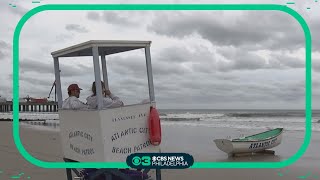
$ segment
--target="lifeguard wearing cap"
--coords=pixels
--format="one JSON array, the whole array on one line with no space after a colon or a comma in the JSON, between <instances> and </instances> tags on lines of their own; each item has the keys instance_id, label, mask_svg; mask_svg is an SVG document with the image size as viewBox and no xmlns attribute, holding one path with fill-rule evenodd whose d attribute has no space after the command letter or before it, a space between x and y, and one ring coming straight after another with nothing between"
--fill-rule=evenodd
<instances>
[{"instance_id":1,"label":"lifeguard wearing cap","mask_svg":"<svg viewBox=\"0 0 320 180\"><path fill-rule=\"evenodd\" d=\"M77 85L79 84L71 84L70 86L69 84L68 91L68 92L74 90L83 90Z\"/></svg>"},{"instance_id":2,"label":"lifeguard wearing cap","mask_svg":"<svg viewBox=\"0 0 320 180\"><path fill-rule=\"evenodd\" d=\"M80 90L83 90L77 85L79 84L70 84L67 89L69 97L63 101L62 109L82 109L87 108L87 106L86 104L82 102L78 99L80 95Z\"/></svg>"}]
</instances>

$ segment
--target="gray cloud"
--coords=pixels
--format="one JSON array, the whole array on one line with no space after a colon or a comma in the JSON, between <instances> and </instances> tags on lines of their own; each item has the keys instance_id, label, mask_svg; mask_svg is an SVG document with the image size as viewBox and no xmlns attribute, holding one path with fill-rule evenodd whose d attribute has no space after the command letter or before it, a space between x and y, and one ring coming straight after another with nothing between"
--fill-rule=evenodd
<instances>
[{"instance_id":1,"label":"gray cloud","mask_svg":"<svg viewBox=\"0 0 320 180\"><path fill-rule=\"evenodd\" d=\"M90 68L85 66L77 65L71 65L61 64L60 66L61 72L61 76L67 77L84 76L91 72L93 70Z\"/></svg>"},{"instance_id":2,"label":"gray cloud","mask_svg":"<svg viewBox=\"0 0 320 180\"><path fill-rule=\"evenodd\" d=\"M97 12L96 12L91 11L87 13L87 18L90 20L100 20L100 14Z\"/></svg>"},{"instance_id":3,"label":"gray cloud","mask_svg":"<svg viewBox=\"0 0 320 180\"><path fill-rule=\"evenodd\" d=\"M11 100L12 94L12 88L8 86L4 87L0 87L0 96L4 98L6 98L6 100Z\"/></svg>"},{"instance_id":4,"label":"gray cloud","mask_svg":"<svg viewBox=\"0 0 320 180\"><path fill-rule=\"evenodd\" d=\"M285 56L287 55L281 55L277 54L279 55L273 55L271 59L269 61L271 69L272 68L279 68L283 67L296 68L305 68L305 64L304 60L298 59L300 58Z\"/></svg>"},{"instance_id":5,"label":"gray cloud","mask_svg":"<svg viewBox=\"0 0 320 180\"><path fill-rule=\"evenodd\" d=\"M312 50L315 51L320 52L320 41L317 40L320 39L320 34L317 32L320 32L320 23L318 18L314 18L312 19L311 20L309 24L308 23L311 32L312 40Z\"/></svg>"},{"instance_id":6,"label":"gray cloud","mask_svg":"<svg viewBox=\"0 0 320 180\"><path fill-rule=\"evenodd\" d=\"M140 56L130 56L130 58L118 57L112 57L108 58L108 60L107 64L110 70L110 73L115 73L119 75L127 75L133 77L146 77L146 63L144 57ZM177 64L170 63L159 60L157 56L155 56L152 61L152 66L153 74L156 76L165 76L177 74L183 74L189 71L182 67ZM162 54L166 57L168 55Z\"/></svg>"},{"instance_id":7,"label":"gray cloud","mask_svg":"<svg viewBox=\"0 0 320 180\"><path fill-rule=\"evenodd\" d=\"M275 86L275 90L271 91L268 91L268 93L275 99L273 100L278 100L286 102L293 102L299 100L301 101L304 100L305 92L305 82L303 81L298 81L296 82L278 83L274 84Z\"/></svg>"},{"instance_id":8,"label":"gray cloud","mask_svg":"<svg viewBox=\"0 0 320 180\"><path fill-rule=\"evenodd\" d=\"M313 59L312 63L312 67L315 72L320 72L320 59L318 58L314 59Z\"/></svg>"},{"instance_id":9,"label":"gray cloud","mask_svg":"<svg viewBox=\"0 0 320 180\"><path fill-rule=\"evenodd\" d=\"M68 41L66 40L70 40L75 36L72 34L61 34L56 36L56 41L63 42Z\"/></svg>"},{"instance_id":10,"label":"gray cloud","mask_svg":"<svg viewBox=\"0 0 320 180\"><path fill-rule=\"evenodd\" d=\"M229 47L225 48L223 48L218 50L218 54L219 53L225 57L230 62L221 61L216 65L218 65L217 69L221 71L236 70L250 70L261 69L266 68L266 59L265 59L260 56L259 56L252 52L244 52L240 49L236 49Z\"/></svg>"},{"instance_id":11,"label":"gray cloud","mask_svg":"<svg viewBox=\"0 0 320 180\"><path fill-rule=\"evenodd\" d=\"M89 32L87 28L83 26L76 24L67 24L65 27L66 30L71 31L77 32L80 33L85 33Z\"/></svg>"},{"instance_id":12,"label":"gray cloud","mask_svg":"<svg viewBox=\"0 0 320 180\"><path fill-rule=\"evenodd\" d=\"M113 92L117 92L118 95L129 97L133 95L131 94L135 94L141 96L142 96L148 93L148 85L147 78L145 77L141 77L137 78L133 77L124 77L122 78L116 82L112 82L111 80L111 87L109 87L115 91Z\"/></svg>"},{"instance_id":13,"label":"gray cloud","mask_svg":"<svg viewBox=\"0 0 320 180\"><path fill-rule=\"evenodd\" d=\"M0 52L0 61L3 60L4 57L6 57L6 54L1 51Z\"/></svg>"},{"instance_id":14,"label":"gray cloud","mask_svg":"<svg viewBox=\"0 0 320 180\"><path fill-rule=\"evenodd\" d=\"M11 47L12 46L4 41L0 40L0 48L3 49L10 49Z\"/></svg>"},{"instance_id":15,"label":"gray cloud","mask_svg":"<svg viewBox=\"0 0 320 180\"><path fill-rule=\"evenodd\" d=\"M52 76L54 72L53 63L43 63L38 61L27 59L23 59L20 63L20 69L22 73L31 72L33 72L41 74L52 74ZM85 66L73 66L60 63L61 75L62 76L66 77L70 77L86 75L86 72L91 72L91 68L89 68Z\"/></svg>"},{"instance_id":16,"label":"gray cloud","mask_svg":"<svg viewBox=\"0 0 320 180\"><path fill-rule=\"evenodd\" d=\"M264 57L256 51L244 51L240 48L225 46L220 47L216 48L216 52L212 53L208 49L204 48L193 47L191 51L185 48L177 47L171 47L165 48L158 53L154 55L153 62L153 68L156 75L178 74L195 73L204 73L225 72L237 70L247 70L270 69L278 69L301 68L305 67L304 61L298 58L285 55L281 52L270 52L270 58Z\"/></svg>"},{"instance_id":17,"label":"gray cloud","mask_svg":"<svg viewBox=\"0 0 320 180\"><path fill-rule=\"evenodd\" d=\"M43 74L50 73L50 74L54 72L53 69L53 64L49 64L40 62L38 61L28 59L24 59L20 61L20 69L22 73L27 72L32 72L41 73Z\"/></svg>"},{"instance_id":18,"label":"gray cloud","mask_svg":"<svg viewBox=\"0 0 320 180\"><path fill-rule=\"evenodd\" d=\"M252 83L238 82L232 82L228 81L219 83L211 82L204 80L204 82L198 81L192 81L192 87L190 87L190 80L188 85L187 79L185 82L180 84L176 85L176 90L172 91L166 89L162 89L158 87L156 89L158 93L157 97L159 101L163 101L169 104L174 103L180 103L191 102L195 104L201 103L202 105L209 104L214 107L219 107L219 104L227 102L230 104L235 103L239 104L248 103L263 103L286 102L302 102L301 105L303 105L304 95L304 87L298 86L301 83L284 83L280 86L276 84L263 84L263 82Z\"/></svg>"},{"instance_id":19,"label":"gray cloud","mask_svg":"<svg viewBox=\"0 0 320 180\"><path fill-rule=\"evenodd\" d=\"M19 78L20 82L23 81L30 84L31 85L37 84L37 87L40 86L50 87L52 84L52 82L47 79L44 79L32 77L24 76L20 76Z\"/></svg>"},{"instance_id":20,"label":"gray cloud","mask_svg":"<svg viewBox=\"0 0 320 180\"><path fill-rule=\"evenodd\" d=\"M111 74L113 72L119 74L127 74L131 76L133 75L142 77L145 75L146 71L145 69L146 67L144 58L140 56L131 56L130 58L126 58L117 56L118 57L112 57L108 58L107 66L111 68L109 68L108 67L108 72L110 70Z\"/></svg>"},{"instance_id":21,"label":"gray cloud","mask_svg":"<svg viewBox=\"0 0 320 180\"><path fill-rule=\"evenodd\" d=\"M167 63L159 61L155 61L153 64L153 74L157 76L165 76L178 75L182 75L187 73L190 72L189 70L181 66L173 65L173 63Z\"/></svg>"},{"instance_id":22,"label":"gray cloud","mask_svg":"<svg viewBox=\"0 0 320 180\"><path fill-rule=\"evenodd\" d=\"M4 41L0 40L0 61L4 59L4 58L8 56L8 55L7 51L11 48L10 44L9 44Z\"/></svg>"},{"instance_id":23,"label":"gray cloud","mask_svg":"<svg viewBox=\"0 0 320 180\"><path fill-rule=\"evenodd\" d=\"M159 61L173 63L178 63L197 62L204 62L208 63L215 60L213 58L214 54L212 54L209 50L209 49L201 47L202 48L198 47L191 46L188 50L185 46L168 46L170 47L163 48L160 53L155 56L155 58ZM192 51L190 51L191 47L192 47Z\"/></svg>"},{"instance_id":24,"label":"gray cloud","mask_svg":"<svg viewBox=\"0 0 320 180\"><path fill-rule=\"evenodd\" d=\"M24 97L28 95L31 97L38 98L46 98L48 96L51 86L46 86L40 85L35 88L35 86L32 86L32 83L25 81L21 81L19 85L20 87L20 97ZM51 96L52 98L52 95Z\"/></svg>"},{"instance_id":25,"label":"gray cloud","mask_svg":"<svg viewBox=\"0 0 320 180\"><path fill-rule=\"evenodd\" d=\"M281 52L275 51L270 51L270 58L259 56L257 51L243 51L241 48L223 47L217 49L217 53L218 53L225 57L229 61L222 61L217 64L218 70L247 70L266 69L270 69L301 68L305 68L305 63L302 59L295 57L289 56L280 51Z\"/></svg>"},{"instance_id":26,"label":"gray cloud","mask_svg":"<svg viewBox=\"0 0 320 180\"><path fill-rule=\"evenodd\" d=\"M297 72L303 72L304 60L294 56L284 49L293 51L305 45L301 29L294 20L291 23L290 16L278 15L266 15L270 12L249 13L232 18L221 17L225 12L218 15L213 14L206 16L183 16L159 16L148 29L161 35L142 31L138 37L149 37L156 43L156 53L152 53L153 75L157 101L167 107L171 104L176 104L175 108L189 105L193 107L216 108L236 106L239 108L244 107L261 107L278 103L286 107L293 104L299 106L300 102L304 103L304 92L303 73L301 79L297 78ZM107 57L109 80L112 92L124 99L126 104L138 102L148 96L145 60L143 56L129 56ZM21 59L21 79L20 91L31 96L40 97L47 97L54 78L52 60L47 60L38 61L35 56L30 59ZM64 94L68 84L76 82L85 89L80 98L90 94L90 86L93 80L92 67L88 67L84 64L73 65L68 61L62 61L70 64L60 64L62 76L62 89ZM88 12L87 19L107 22L111 32L117 30L121 27L128 28L128 34L131 30L138 31L142 26L132 26L140 23L144 25L149 23L145 19L137 21L137 16L128 19L128 14L120 12L112 12L104 13ZM73 32L91 30L92 26L81 27L72 23L71 19L65 29L69 26L69 35L56 32L51 38L55 38L63 44L72 38L80 34ZM313 59L313 67L315 72L319 72L319 60ZM266 57L256 49L267 49L270 56ZM186 44L184 37L195 39L195 43ZM34 44L38 41L31 38L27 40ZM318 88L320 83L314 83L314 88ZM175 38L168 39L162 35ZM177 46L171 45L173 41ZM36 89L34 84L39 84ZM36 53L30 51L30 55ZM201 42L196 41L201 38Z\"/></svg>"},{"instance_id":27,"label":"gray cloud","mask_svg":"<svg viewBox=\"0 0 320 180\"><path fill-rule=\"evenodd\" d=\"M197 106L200 108L222 108L221 104L226 104L225 108L238 107L263 107L272 107L271 104L277 105L282 104L282 106L289 102L303 108L304 98L305 93L304 90L304 79L302 74L302 78L298 78L294 81L286 78L286 76L290 76L289 71L277 70L270 70L266 69L252 72L240 71L236 73L232 72L213 72L210 74L200 74L196 72L179 76L163 76L155 78L156 95L158 102L162 104L165 102L166 106L174 107L183 104L183 107L187 107L187 103L191 103L190 108ZM283 75L273 80L273 75ZM223 78L224 75L228 75L227 78Z\"/></svg>"},{"instance_id":28,"label":"gray cloud","mask_svg":"<svg viewBox=\"0 0 320 180\"><path fill-rule=\"evenodd\" d=\"M17 6L15 8L11 7L8 7L10 11L11 12L16 15L22 16L26 14L28 11L29 10L25 8L16 4L13 4Z\"/></svg>"},{"instance_id":29,"label":"gray cloud","mask_svg":"<svg viewBox=\"0 0 320 180\"><path fill-rule=\"evenodd\" d=\"M103 17L104 21L108 23L117 25L130 26L135 25L135 23L131 20L130 19L128 16L124 16L123 13L118 13L110 11L104 11L103 13Z\"/></svg>"},{"instance_id":30,"label":"gray cloud","mask_svg":"<svg viewBox=\"0 0 320 180\"><path fill-rule=\"evenodd\" d=\"M201 48L195 47L192 52L184 47L174 46L170 46L162 49L159 53L154 55L153 60L153 69L155 74L159 76L166 75L164 76L171 75L181 75L191 73L194 71L201 72L212 72L212 67L216 61L213 54L205 48Z\"/></svg>"},{"instance_id":31,"label":"gray cloud","mask_svg":"<svg viewBox=\"0 0 320 180\"><path fill-rule=\"evenodd\" d=\"M197 33L203 38L209 40L212 44L222 46L235 46L253 50L254 49L294 49L304 47L304 36L302 29L294 19L285 13L277 12L246 12L243 16L235 17L234 20L226 18L222 21L216 13L198 14L190 14L182 16L175 16L172 14L163 14L156 17L151 25L148 26L148 30L161 35L165 35L171 37L182 38Z\"/></svg>"},{"instance_id":32,"label":"gray cloud","mask_svg":"<svg viewBox=\"0 0 320 180\"><path fill-rule=\"evenodd\" d=\"M110 25L114 25L127 28L134 27L138 25L144 26L150 19L149 17L152 17L153 13L154 12L146 11L103 11L102 13L96 12L88 12L86 16L89 20L96 21L102 21Z\"/></svg>"},{"instance_id":33,"label":"gray cloud","mask_svg":"<svg viewBox=\"0 0 320 180\"><path fill-rule=\"evenodd\" d=\"M10 74L7 76L8 80L12 81L13 80L13 76L14 75Z\"/></svg>"}]
</instances>

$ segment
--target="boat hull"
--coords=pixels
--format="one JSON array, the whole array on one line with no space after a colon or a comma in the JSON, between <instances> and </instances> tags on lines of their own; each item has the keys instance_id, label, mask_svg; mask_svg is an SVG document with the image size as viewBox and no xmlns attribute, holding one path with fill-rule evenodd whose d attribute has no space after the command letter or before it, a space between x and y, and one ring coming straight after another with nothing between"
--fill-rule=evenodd
<instances>
[{"instance_id":1,"label":"boat hull","mask_svg":"<svg viewBox=\"0 0 320 180\"><path fill-rule=\"evenodd\" d=\"M229 154L236 153L246 153L263 151L264 150L273 148L277 146L281 143L282 139L282 132L277 136L273 137L269 139L256 141L234 141L226 139L215 139L214 141L217 147L222 151Z\"/></svg>"}]
</instances>

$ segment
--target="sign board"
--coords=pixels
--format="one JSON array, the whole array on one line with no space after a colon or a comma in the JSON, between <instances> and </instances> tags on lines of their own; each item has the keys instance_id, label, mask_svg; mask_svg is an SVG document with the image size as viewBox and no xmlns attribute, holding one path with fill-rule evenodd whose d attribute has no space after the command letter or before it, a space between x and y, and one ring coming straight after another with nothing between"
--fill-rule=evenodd
<instances>
[{"instance_id":1,"label":"sign board","mask_svg":"<svg viewBox=\"0 0 320 180\"><path fill-rule=\"evenodd\" d=\"M125 162L128 155L133 153L150 152L159 152L160 147L151 145L149 138L148 118L150 111L150 104L147 103L103 110L92 110L83 111L63 110L59 110L60 120L60 133L64 156L70 159L82 162Z\"/></svg>"}]
</instances>

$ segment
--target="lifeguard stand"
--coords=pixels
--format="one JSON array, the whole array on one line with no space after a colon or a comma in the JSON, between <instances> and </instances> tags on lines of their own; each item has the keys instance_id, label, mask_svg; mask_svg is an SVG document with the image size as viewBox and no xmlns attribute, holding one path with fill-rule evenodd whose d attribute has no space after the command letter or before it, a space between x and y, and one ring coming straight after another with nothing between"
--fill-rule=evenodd
<instances>
[{"instance_id":1,"label":"lifeguard stand","mask_svg":"<svg viewBox=\"0 0 320 180\"><path fill-rule=\"evenodd\" d=\"M155 100L151 62L150 51L151 41L136 41L92 40L60 50L51 53L53 57L58 101L60 125L60 132L63 151L65 161L90 162L126 162L127 156L133 153L150 152L160 152L160 146L153 146L150 142L148 128L148 119L150 111L150 106L155 107L156 103ZM106 56L113 54L134 50L145 49L146 64L147 70L149 93L150 102L107 109L103 108L103 99L101 83L100 60L102 67L102 76L106 86L108 89L108 79L106 61ZM93 63L97 94L97 99L98 109L71 110L61 109L63 101L62 94L60 76L59 59L65 57L76 57L79 56L93 56ZM68 179L71 178L71 171L67 169L67 173ZM106 172L117 174L116 170L106 170ZM157 179L160 179L160 171L157 169ZM78 175L77 171L74 172Z\"/></svg>"}]
</instances>

